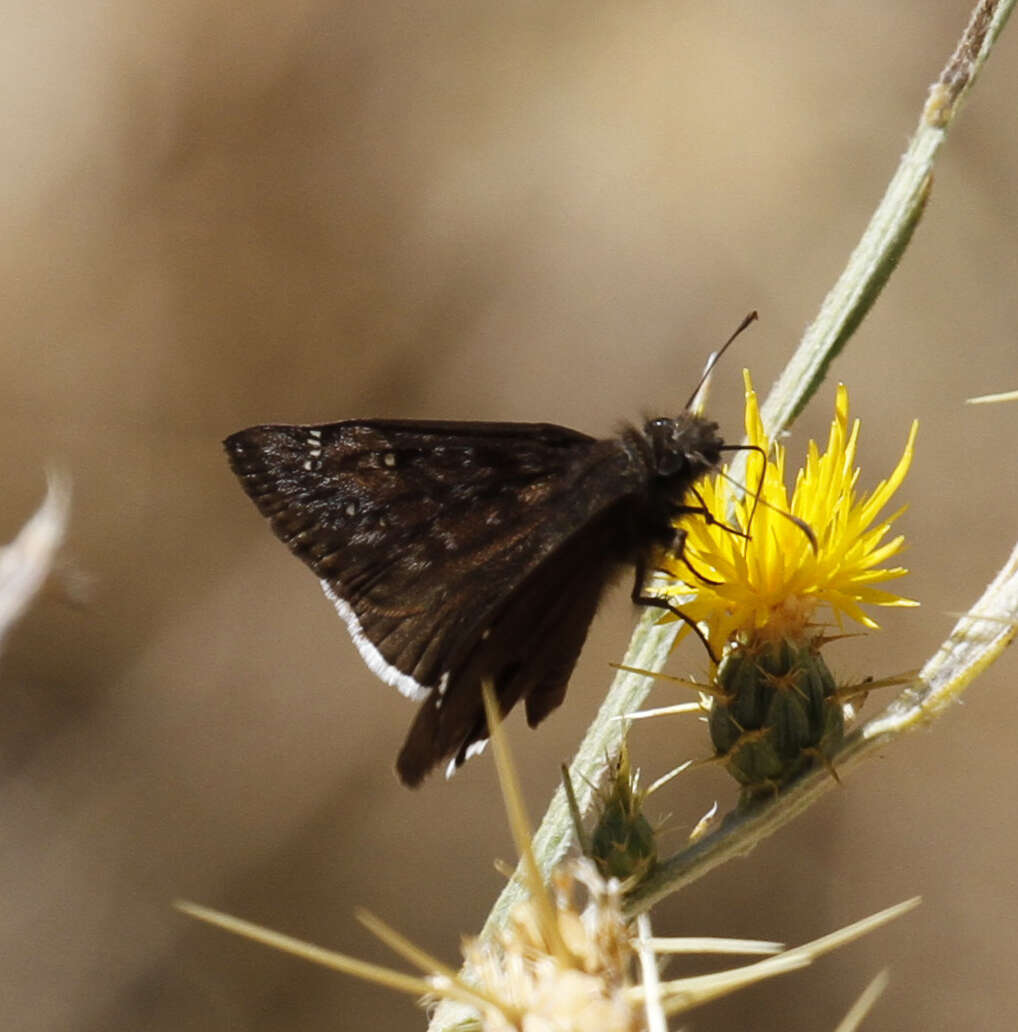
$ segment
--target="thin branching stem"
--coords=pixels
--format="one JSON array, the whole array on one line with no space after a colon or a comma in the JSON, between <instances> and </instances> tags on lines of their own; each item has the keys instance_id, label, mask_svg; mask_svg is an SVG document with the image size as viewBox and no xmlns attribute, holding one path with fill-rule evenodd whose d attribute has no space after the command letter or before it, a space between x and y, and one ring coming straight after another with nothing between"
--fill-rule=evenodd
<instances>
[{"instance_id":1,"label":"thin branching stem","mask_svg":"<svg viewBox=\"0 0 1018 1032\"><path fill-rule=\"evenodd\" d=\"M871 308L900 259L925 208L931 191L935 160L964 99L1009 16L1015 0L984 0L977 4L955 50L928 95L913 136L879 204L837 282L825 298L818 315L773 388L761 412L765 429L771 440L792 423L821 384L830 365Z\"/></svg>"},{"instance_id":2,"label":"thin branching stem","mask_svg":"<svg viewBox=\"0 0 1018 1032\"><path fill-rule=\"evenodd\" d=\"M914 136L854 251L761 410L765 428L772 439L793 421L819 387L829 367L872 306L902 256L930 197L935 160L957 113L1011 13L1015 0L980 0L954 51L928 94ZM825 770L806 777L754 812L730 817L721 827L666 862L629 902L634 914L720 863L742 853L812 804L833 783ZM971 625L960 626L967 663L953 653L951 660L934 658L920 676L883 714L848 737L835 760L839 771L846 771L899 734L930 718L1000 652L1002 639L972 655ZM581 812L588 812L603 773L613 762L629 728L624 716L640 708L650 691L654 677L620 669L569 770ZM681 624L661 624L658 612L647 609L641 616L622 665L655 673L663 667ZM560 785L533 840L533 855L545 877L564 856L572 840L572 822L565 793ZM481 935L488 935L503 925L511 909L527 895L519 869L493 906ZM1003 605L1003 596L1016 591L1013 562L1000 587L1000 609L978 612L991 621L1018 620L1018 605ZM452 1028L457 1019L440 1007L430 1026L431 1032ZM966 672L962 681L946 672L959 661Z\"/></svg>"},{"instance_id":3,"label":"thin branching stem","mask_svg":"<svg viewBox=\"0 0 1018 1032\"><path fill-rule=\"evenodd\" d=\"M1018 633L1018 544L996 577L919 673L885 709L847 736L840 749L830 759L841 778L859 763L881 751L898 738L932 722L959 699L972 680L997 659ZM640 913L665 896L693 882L728 859L748 854L754 846L799 815L837 784L827 770L818 769L788 787L777 796L747 812L731 814L717 829L660 863L625 903L631 913Z\"/></svg>"}]
</instances>

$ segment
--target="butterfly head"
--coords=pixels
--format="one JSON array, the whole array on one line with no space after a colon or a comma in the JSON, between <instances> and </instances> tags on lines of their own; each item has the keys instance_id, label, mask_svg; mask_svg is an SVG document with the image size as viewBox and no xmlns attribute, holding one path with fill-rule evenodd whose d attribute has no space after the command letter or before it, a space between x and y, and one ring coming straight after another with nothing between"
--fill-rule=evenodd
<instances>
[{"instance_id":1,"label":"butterfly head","mask_svg":"<svg viewBox=\"0 0 1018 1032\"><path fill-rule=\"evenodd\" d=\"M718 432L718 425L694 414L686 412L675 418L660 418L648 421L644 427L644 433L650 445L654 475L664 479L680 478L690 483L720 464L723 441Z\"/></svg>"}]
</instances>

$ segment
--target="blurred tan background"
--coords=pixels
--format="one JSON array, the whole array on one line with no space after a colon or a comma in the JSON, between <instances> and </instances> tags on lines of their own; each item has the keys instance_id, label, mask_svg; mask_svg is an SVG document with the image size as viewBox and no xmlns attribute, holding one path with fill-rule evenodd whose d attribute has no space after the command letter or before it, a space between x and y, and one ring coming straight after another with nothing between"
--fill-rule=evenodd
<instances>
[{"instance_id":1,"label":"blurred tan background","mask_svg":"<svg viewBox=\"0 0 1018 1032\"><path fill-rule=\"evenodd\" d=\"M425 1020L410 1002L190 923L169 908L183 896L373 960L390 958L351 917L362 903L444 958L456 958L460 934L476 931L502 882L491 861L513 855L488 757L413 794L397 786L391 766L414 708L366 671L311 575L274 539L228 471L219 440L248 423L381 416L549 420L595 432L682 406L706 356L754 306L762 315L715 380L712 411L733 439L740 434L742 364L765 392L856 241L970 12L968 2L722 4L666 2L209 3L64 2L7 9L3 45L2 447L2 540L9 540L42 497L46 468L69 469L76 493L66 561L91 582L88 604L74 607L51 589L12 635L1 658L3 1027L17 1030L419 1029ZM799 942L917 893L926 899L918 913L807 970L690 1016L690 1029L830 1030L881 966L894 979L867 1030L1016 1027L1016 660L1007 655L947 719L858 772L790 829L657 911L659 933L753 936ZM1017 407L964 407L965 396L1018 387L1015 286L1018 269L1018 26L1011 26L974 91L943 155L927 217L886 292L835 368L863 422L864 483L872 485L894 465L913 416L922 420L918 456L906 488L907 592L924 606L882 615L885 631L831 650L844 680L918 667L995 572L1015 541ZM532 811L539 813L627 642L634 614L621 585L597 619L565 705L536 735L511 722ZM674 848L714 799L734 800L726 775L712 768L683 777L651 809L670 813ZM650 777L708 748L704 726L677 718L636 736L637 759ZM793 456L830 423L833 378L794 431ZM672 660L673 673L702 673L703 652L689 643ZM688 698L664 683L655 702Z\"/></svg>"}]
</instances>

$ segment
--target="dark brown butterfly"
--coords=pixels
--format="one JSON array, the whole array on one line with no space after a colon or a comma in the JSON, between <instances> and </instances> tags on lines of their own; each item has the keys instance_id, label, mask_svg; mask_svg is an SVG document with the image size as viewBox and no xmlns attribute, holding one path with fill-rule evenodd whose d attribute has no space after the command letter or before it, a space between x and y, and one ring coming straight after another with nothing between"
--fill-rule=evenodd
<instances>
[{"instance_id":1,"label":"dark brown butterfly","mask_svg":"<svg viewBox=\"0 0 1018 1032\"><path fill-rule=\"evenodd\" d=\"M560 704L602 593L624 565L635 564L634 602L677 611L666 601L646 594L646 569L656 549L669 546L681 556L683 533L673 526L678 515L698 513L714 521L694 490L696 481L719 464L724 449L716 424L690 412L693 398L679 417L654 419L604 440L550 424L366 420L302 426L255 426L231 435L224 443L234 472L275 532L318 576L370 670L421 705L395 764L401 781L415 787L435 765L447 759L449 774L485 745L488 735L480 685L490 680L503 715L523 699L529 726L535 726ZM694 398L717 358L757 316L748 315L707 367Z\"/></svg>"},{"instance_id":2,"label":"dark brown butterfly","mask_svg":"<svg viewBox=\"0 0 1018 1032\"><path fill-rule=\"evenodd\" d=\"M310 426L256 426L232 435L224 442L234 472L278 536L314 571L345 622L366 664L383 680L422 704L396 763L401 781L414 786L440 761L450 760L450 771L484 746L487 734L480 685L490 677L503 714L523 699L528 723L534 727L561 702L602 592L623 564L636 564L635 601L667 606L645 594L645 573L654 548L675 545L674 517L703 508L687 501L696 480L718 464L723 445L715 424L688 412L599 440L561 426L534 424L365 420Z\"/></svg>"}]
</instances>

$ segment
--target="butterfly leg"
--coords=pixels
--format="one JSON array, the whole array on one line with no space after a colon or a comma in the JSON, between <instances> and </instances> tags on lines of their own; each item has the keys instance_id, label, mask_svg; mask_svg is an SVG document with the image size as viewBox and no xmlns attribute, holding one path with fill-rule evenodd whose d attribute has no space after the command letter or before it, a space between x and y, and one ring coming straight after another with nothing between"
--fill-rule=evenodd
<instances>
[{"instance_id":1,"label":"butterfly leg","mask_svg":"<svg viewBox=\"0 0 1018 1032\"><path fill-rule=\"evenodd\" d=\"M708 526L717 526L726 532L748 540L750 536L748 533L731 526L715 516L707 506L705 501L694 486L688 489L700 504L695 506L690 506L681 504L676 506L672 513L673 519L680 516L697 515L703 517Z\"/></svg>"},{"instance_id":2,"label":"butterfly leg","mask_svg":"<svg viewBox=\"0 0 1018 1032\"><path fill-rule=\"evenodd\" d=\"M714 652L708 639L694 620L665 598L648 594L645 582L646 578L647 565L645 557L641 557L636 564L636 575L631 597L635 604L667 610L685 622L701 641L715 666L719 662L719 658ZM672 549L681 560L686 533L680 529L676 533L676 542Z\"/></svg>"},{"instance_id":3,"label":"butterfly leg","mask_svg":"<svg viewBox=\"0 0 1018 1032\"><path fill-rule=\"evenodd\" d=\"M687 569L694 578L701 583L713 586L719 585L722 582L713 580L700 572L684 554L678 554L676 557ZM672 571L663 567L656 567L656 572L670 575Z\"/></svg>"}]
</instances>

